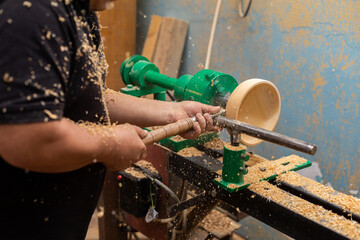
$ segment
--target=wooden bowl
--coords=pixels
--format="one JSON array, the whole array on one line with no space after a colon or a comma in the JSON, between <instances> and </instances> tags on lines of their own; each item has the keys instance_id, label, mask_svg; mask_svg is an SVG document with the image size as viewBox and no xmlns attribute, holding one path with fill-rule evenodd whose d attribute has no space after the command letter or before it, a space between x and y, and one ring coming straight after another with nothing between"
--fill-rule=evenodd
<instances>
[{"instance_id":1,"label":"wooden bowl","mask_svg":"<svg viewBox=\"0 0 360 240\"><path fill-rule=\"evenodd\" d=\"M259 79L250 79L241 83L231 94L226 106L226 117L250 124L262 128L272 131L275 127L280 115L281 107L281 100L279 92L275 85L270 81ZM263 140L242 134L241 135L241 143L247 146L255 146L262 142Z\"/></svg>"}]
</instances>

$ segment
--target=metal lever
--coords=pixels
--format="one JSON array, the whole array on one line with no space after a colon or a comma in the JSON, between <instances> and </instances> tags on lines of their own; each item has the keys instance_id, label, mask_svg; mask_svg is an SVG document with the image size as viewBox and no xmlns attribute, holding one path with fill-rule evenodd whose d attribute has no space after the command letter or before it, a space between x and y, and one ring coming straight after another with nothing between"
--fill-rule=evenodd
<instances>
[{"instance_id":1,"label":"metal lever","mask_svg":"<svg viewBox=\"0 0 360 240\"><path fill-rule=\"evenodd\" d=\"M293 149L299 151L312 155L316 153L317 148L316 145L311 144L298 139L293 138L279 133L274 132L245 123L235 120L227 118L223 116L218 116L213 120L220 126L229 129L230 131L234 131L264 140Z\"/></svg>"}]
</instances>

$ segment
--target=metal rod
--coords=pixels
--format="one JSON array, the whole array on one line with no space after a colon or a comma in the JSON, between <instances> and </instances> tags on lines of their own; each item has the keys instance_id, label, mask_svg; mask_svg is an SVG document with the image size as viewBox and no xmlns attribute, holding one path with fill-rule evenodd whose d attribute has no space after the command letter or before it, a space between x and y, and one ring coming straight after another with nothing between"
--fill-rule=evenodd
<instances>
[{"instance_id":1,"label":"metal rod","mask_svg":"<svg viewBox=\"0 0 360 240\"><path fill-rule=\"evenodd\" d=\"M221 116L217 116L214 120L219 126L226 128L230 130L234 130L247 135L261 139L267 141L283 146L299 151L312 155L316 154L317 147L314 145L282 134L274 132L248 124Z\"/></svg>"}]
</instances>

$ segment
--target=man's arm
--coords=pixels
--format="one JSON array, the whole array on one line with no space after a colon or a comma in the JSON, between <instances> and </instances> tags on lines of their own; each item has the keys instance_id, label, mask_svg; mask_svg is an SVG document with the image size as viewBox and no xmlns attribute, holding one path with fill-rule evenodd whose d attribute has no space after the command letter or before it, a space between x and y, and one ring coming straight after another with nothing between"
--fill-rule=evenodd
<instances>
[{"instance_id":1,"label":"man's arm","mask_svg":"<svg viewBox=\"0 0 360 240\"><path fill-rule=\"evenodd\" d=\"M103 162L108 168L116 170L123 169L129 166L130 161L135 161L143 157L146 152L146 148L141 139L146 136L147 132L137 127L128 125L109 126L105 127L97 126L81 126L67 119L43 123L13 124L8 124L0 125L0 154L6 162L16 167L38 172L45 172L50 173L72 171L80 168L94 162Z\"/></svg>"},{"instance_id":2,"label":"man's arm","mask_svg":"<svg viewBox=\"0 0 360 240\"><path fill-rule=\"evenodd\" d=\"M194 102L187 101L178 103L172 102L157 101L143 98L139 98L127 95L107 89L104 93L105 98L109 112L111 122L128 123L143 127L164 125L175 122L180 119L192 117L196 116L197 122L194 126L194 130L184 135L186 137L191 138L195 138L202 132L209 130L214 130L218 129L214 127L212 119L209 114L217 113L221 108Z\"/></svg>"}]
</instances>

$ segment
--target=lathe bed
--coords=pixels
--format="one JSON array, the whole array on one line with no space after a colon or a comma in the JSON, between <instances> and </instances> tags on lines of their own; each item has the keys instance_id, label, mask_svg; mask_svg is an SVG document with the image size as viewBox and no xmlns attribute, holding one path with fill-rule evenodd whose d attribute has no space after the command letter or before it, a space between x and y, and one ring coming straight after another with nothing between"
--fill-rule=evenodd
<instances>
[{"instance_id":1,"label":"lathe bed","mask_svg":"<svg viewBox=\"0 0 360 240\"><path fill-rule=\"evenodd\" d=\"M248 188L231 193L217 186L213 180L218 177L222 166L222 149L211 148L211 145L203 144L196 147L203 154L199 156L185 156L159 145L149 146L149 155L146 160L152 163L159 172L165 184L169 185L169 172L190 183L198 189L202 190L199 195L189 200L175 204L169 205L166 193L162 192L160 212L168 212L168 217L174 216L178 212L196 205L188 215L188 230L193 229L220 200L238 210L252 216L257 219L295 239L360 239L360 200L333 190L293 172L280 175L277 179L250 184ZM169 232L166 224L152 223L145 223L143 219L126 214L125 220L126 224L141 232L150 238L160 239L169 239ZM250 160L246 163L249 167L269 161L255 155L250 154ZM186 239L186 234L177 237L176 239ZM120 199L127 198L123 194ZM318 187L321 191L315 192ZM169 206L166 211L164 206ZM332 197L336 195L340 197Z\"/></svg>"}]
</instances>

